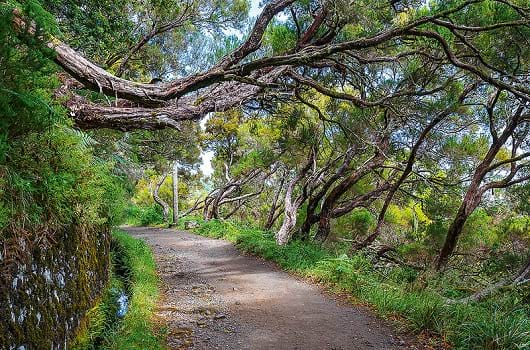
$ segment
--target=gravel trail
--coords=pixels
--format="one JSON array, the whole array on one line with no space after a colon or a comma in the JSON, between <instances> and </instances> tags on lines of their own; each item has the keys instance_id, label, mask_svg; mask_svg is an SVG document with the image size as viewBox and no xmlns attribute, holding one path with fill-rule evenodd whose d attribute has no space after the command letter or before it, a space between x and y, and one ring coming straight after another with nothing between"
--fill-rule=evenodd
<instances>
[{"instance_id":1,"label":"gravel trail","mask_svg":"<svg viewBox=\"0 0 530 350\"><path fill-rule=\"evenodd\" d=\"M319 287L300 280L280 270L273 264L254 257L244 256L229 242L202 237L183 231L152 228L124 228L131 234L146 241L153 249L157 263L157 268L162 281L162 297L159 303L157 315L168 328L168 344L171 349L198 349L203 350L226 349L322 350L379 349L410 349L385 322L372 315L365 308L349 305L345 301L336 300L322 293Z\"/></svg>"}]
</instances>

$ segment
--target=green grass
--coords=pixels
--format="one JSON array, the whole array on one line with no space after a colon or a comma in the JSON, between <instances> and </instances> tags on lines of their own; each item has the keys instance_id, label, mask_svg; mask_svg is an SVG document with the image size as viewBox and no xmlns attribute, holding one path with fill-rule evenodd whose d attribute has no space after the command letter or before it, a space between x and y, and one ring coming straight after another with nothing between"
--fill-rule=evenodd
<instances>
[{"instance_id":1,"label":"green grass","mask_svg":"<svg viewBox=\"0 0 530 350\"><path fill-rule=\"evenodd\" d=\"M122 246L125 253L123 256L124 263L130 270L130 298L129 309L123 320L119 326L115 335L110 339L108 349L130 349L147 350L164 349L163 343L161 337L155 334L153 319L156 304L159 294L158 285L159 281L156 272L156 267L152 251L146 243L140 240L136 239L121 231L115 231L113 237L118 244Z\"/></svg>"},{"instance_id":2,"label":"green grass","mask_svg":"<svg viewBox=\"0 0 530 350\"><path fill-rule=\"evenodd\" d=\"M85 323L72 346L73 349L107 349L150 350L165 349L163 338L155 329L154 318L155 305L159 295L158 280L154 258L152 252L146 243L140 240L136 239L121 231L114 231L112 238L113 264L113 271L111 275L110 284L99 303L86 314ZM125 317L120 321L116 316L116 291L121 288L126 288L129 296L129 306Z\"/></svg>"},{"instance_id":3,"label":"green grass","mask_svg":"<svg viewBox=\"0 0 530 350\"><path fill-rule=\"evenodd\" d=\"M379 315L392 316L401 319L408 329L418 333L424 331L450 343L457 349L513 350L530 349L530 333L529 308L513 293L507 293L475 304L446 304L438 291L425 285L415 271L403 268L395 268L382 271L375 269L368 259L360 255L349 257L345 255L337 255L311 243L295 241L283 247L277 246L272 233L239 224L214 220L206 222L196 219L190 218L181 221L191 220L198 221L201 226L194 231L200 235L232 241L242 251L257 255L278 263L282 268L326 285L338 291L349 293L361 301L369 303ZM430 279L440 279L443 284L443 276L430 276Z\"/></svg>"}]
</instances>

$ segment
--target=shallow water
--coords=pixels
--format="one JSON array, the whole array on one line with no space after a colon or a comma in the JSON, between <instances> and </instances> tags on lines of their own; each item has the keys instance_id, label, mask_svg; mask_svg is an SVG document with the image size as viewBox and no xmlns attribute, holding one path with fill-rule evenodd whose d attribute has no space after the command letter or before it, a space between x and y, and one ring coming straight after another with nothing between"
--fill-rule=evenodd
<instances>
[{"instance_id":1,"label":"shallow water","mask_svg":"<svg viewBox=\"0 0 530 350\"><path fill-rule=\"evenodd\" d=\"M129 300L129 298L124 289L120 289L116 294L117 297L116 302L118 307L116 312L116 316L120 318L123 318L126 314L128 310Z\"/></svg>"}]
</instances>

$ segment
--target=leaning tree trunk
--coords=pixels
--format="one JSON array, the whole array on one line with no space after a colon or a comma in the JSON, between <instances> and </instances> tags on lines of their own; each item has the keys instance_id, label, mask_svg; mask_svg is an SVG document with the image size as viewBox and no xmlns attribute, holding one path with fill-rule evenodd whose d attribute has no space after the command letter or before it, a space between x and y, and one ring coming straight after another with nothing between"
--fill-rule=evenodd
<instances>
[{"instance_id":1,"label":"leaning tree trunk","mask_svg":"<svg viewBox=\"0 0 530 350\"><path fill-rule=\"evenodd\" d=\"M300 229L300 236L303 241L309 239L310 232L311 228L315 223L319 222L320 216L316 212L319 204L333 184L342 177L348 168L352 159L353 153L351 153L352 149L349 149L344 156L344 160L342 164L332 176L328 179L324 183L316 195L310 197L308 203L306 211L306 217Z\"/></svg>"},{"instance_id":2,"label":"leaning tree trunk","mask_svg":"<svg viewBox=\"0 0 530 350\"><path fill-rule=\"evenodd\" d=\"M459 299L447 299L445 303L449 304L466 303L477 302L482 300L495 293L504 287L511 286L516 286L526 284L530 282L530 255L526 261L524 265L519 269L517 273L507 278L503 279L498 282L483 289L467 297Z\"/></svg>"},{"instance_id":3,"label":"leaning tree trunk","mask_svg":"<svg viewBox=\"0 0 530 350\"><path fill-rule=\"evenodd\" d=\"M473 84L466 87L459 97L457 105L448 108L441 112L434 118L430 122L422 131L412 148L409 156L407 160L406 166L398 180L393 184L388 193L379 214L376 226L373 232L362 241L352 244L351 253L365 248L372 244L378 237L381 233L387 211L396 193L411 173L419 150L423 143L427 138L430 132L441 122L452 113L455 107L460 105L465 100L468 95L476 86Z\"/></svg>"},{"instance_id":4,"label":"leaning tree trunk","mask_svg":"<svg viewBox=\"0 0 530 350\"><path fill-rule=\"evenodd\" d=\"M335 207L340 198L366 175L384 162L385 158L384 153L378 150L374 156L364 164L334 187L327 196L324 201L320 212L317 231L314 237L315 242L323 243L329 235L330 231L332 214ZM386 149L389 140L385 137L381 142L380 149Z\"/></svg>"},{"instance_id":5,"label":"leaning tree trunk","mask_svg":"<svg viewBox=\"0 0 530 350\"><path fill-rule=\"evenodd\" d=\"M283 189L285 178L282 176L280 183L277 189L274 197L273 202L267 216L267 220L264 226L264 229L267 230L271 229L277 217L276 213L279 205L278 206L278 201L281 193Z\"/></svg>"},{"instance_id":6,"label":"leaning tree trunk","mask_svg":"<svg viewBox=\"0 0 530 350\"><path fill-rule=\"evenodd\" d=\"M444 244L438 256L436 263L436 269L440 270L447 265L449 258L455 250L457 245L458 240L463 230L465 223L471 214L478 205L480 200L476 200L476 193L471 193L469 189L464 200L461 204L455 217L448 230ZM475 199L468 199L474 194Z\"/></svg>"},{"instance_id":7,"label":"leaning tree trunk","mask_svg":"<svg viewBox=\"0 0 530 350\"><path fill-rule=\"evenodd\" d=\"M276 240L278 245L284 245L288 243L292 236L294 229L296 225L296 220L297 210L292 208L289 210L285 210L285 214L284 219L280 228L276 235Z\"/></svg>"},{"instance_id":8,"label":"leaning tree trunk","mask_svg":"<svg viewBox=\"0 0 530 350\"><path fill-rule=\"evenodd\" d=\"M313 239L317 242L322 243L326 240L329 235L331 228L331 220L330 213L325 212L321 212L319 216L318 226L317 231Z\"/></svg>"},{"instance_id":9,"label":"leaning tree trunk","mask_svg":"<svg viewBox=\"0 0 530 350\"><path fill-rule=\"evenodd\" d=\"M178 201L179 201L178 194L178 162L174 162L176 163L173 166L173 172L172 176L173 184L172 188L173 190L173 221L172 225L177 227L178 223L179 216Z\"/></svg>"},{"instance_id":10,"label":"leaning tree trunk","mask_svg":"<svg viewBox=\"0 0 530 350\"><path fill-rule=\"evenodd\" d=\"M155 202L163 208L163 219L165 223L168 223L169 210L169 206L159 195L159 191L161 187L167 176L167 173L164 173L158 182L157 182L153 191L153 198Z\"/></svg>"},{"instance_id":11,"label":"leaning tree trunk","mask_svg":"<svg viewBox=\"0 0 530 350\"><path fill-rule=\"evenodd\" d=\"M316 153L313 149L309 160L297 176L290 181L286 189L284 204L284 216L282 224L279 230L275 235L276 241L278 245L284 245L288 243L293 235L297 219L297 213L300 206L306 199L306 195L304 190L293 202L293 195L294 189L299 181L307 174L316 157Z\"/></svg>"},{"instance_id":12,"label":"leaning tree trunk","mask_svg":"<svg viewBox=\"0 0 530 350\"><path fill-rule=\"evenodd\" d=\"M284 207L284 216L282 224L279 230L276 234L276 241L278 245L284 245L288 243L291 238L295 228L297 219L297 212L300 205L302 201L300 196L293 201L292 197L293 191L297 183L301 178L301 174L294 178L288 185L285 196Z\"/></svg>"},{"instance_id":13,"label":"leaning tree trunk","mask_svg":"<svg viewBox=\"0 0 530 350\"><path fill-rule=\"evenodd\" d=\"M212 200L210 197L206 197L205 199L205 203L203 209L203 218L206 222L207 221L211 219L210 208L210 204Z\"/></svg>"},{"instance_id":14,"label":"leaning tree trunk","mask_svg":"<svg viewBox=\"0 0 530 350\"><path fill-rule=\"evenodd\" d=\"M306 218L301 226L299 235L301 239L305 241L309 239L311 228L315 223L319 221L319 215L315 214L315 209L311 208L310 209L308 205L308 208L306 212Z\"/></svg>"},{"instance_id":15,"label":"leaning tree trunk","mask_svg":"<svg viewBox=\"0 0 530 350\"><path fill-rule=\"evenodd\" d=\"M455 218L450 226L443 246L436 260L436 269L439 270L446 266L450 257L456 248L458 240L462 232L464 225L469 217L480 203L483 194L487 187L481 187L481 184L488 173L491 169L491 165L498 153L510 137L512 137L515 130L519 124L519 120L523 110L523 105L521 104L513 116L511 117L501 135L497 136L497 132L491 132L493 136L493 141L483 159L474 172L473 177ZM514 175L515 163L511 163L512 170L508 178ZM512 149L512 158L516 158L515 152L518 147ZM492 110L494 104L490 104L488 108ZM491 131L496 127L490 124Z\"/></svg>"}]
</instances>

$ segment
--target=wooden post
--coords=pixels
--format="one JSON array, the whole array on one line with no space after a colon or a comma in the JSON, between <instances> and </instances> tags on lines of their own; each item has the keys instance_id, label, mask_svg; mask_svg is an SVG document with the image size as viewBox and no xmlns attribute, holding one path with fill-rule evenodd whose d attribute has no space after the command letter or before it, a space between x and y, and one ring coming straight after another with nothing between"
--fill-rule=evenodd
<instances>
[{"instance_id":1,"label":"wooden post","mask_svg":"<svg viewBox=\"0 0 530 350\"><path fill-rule=\"evenodd\" d=\"M173 222L172 226L177 226L178 224L178 162L175 162L174 166L173 167Z\"/></svg>"}]
</instances>

